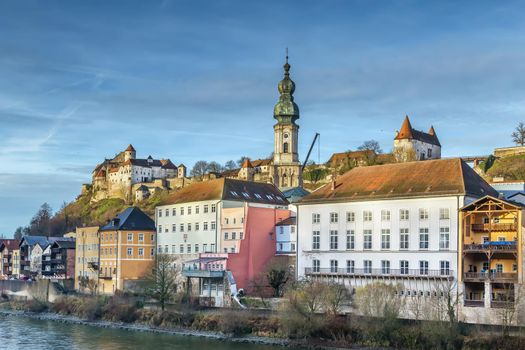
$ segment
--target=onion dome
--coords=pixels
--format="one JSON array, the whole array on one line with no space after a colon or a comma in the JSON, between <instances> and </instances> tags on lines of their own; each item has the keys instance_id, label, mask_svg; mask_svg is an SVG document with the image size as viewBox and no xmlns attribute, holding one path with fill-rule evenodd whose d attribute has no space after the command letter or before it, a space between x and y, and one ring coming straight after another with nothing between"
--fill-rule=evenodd
<instances>
[{"instance_id":1,"label":"onion dome","mask_svg":"<svg viewBox=\"0 0 525 350\"><path fill-rule=\"evenodd\" d=\"M288 54L286 57L286 61L283 67L284 69L284 78L279 82L278 86L278 90L280 94L279 102L275 105L274 110L274 118L278 120L279 123L294 123L299 117L299 108L294 101L293 94L295 90L295 83L290 78L290 65L288 62Z\"/></svg>"}]
</instances>

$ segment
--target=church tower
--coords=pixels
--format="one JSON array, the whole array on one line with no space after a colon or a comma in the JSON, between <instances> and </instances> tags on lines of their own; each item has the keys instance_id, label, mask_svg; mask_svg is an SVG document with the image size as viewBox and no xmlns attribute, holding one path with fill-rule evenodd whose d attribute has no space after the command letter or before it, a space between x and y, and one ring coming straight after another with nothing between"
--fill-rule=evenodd
<instances>
[{"instance_id":1,"label":"church tower","mask_svg":"<svg viewBox=\"0 0 525 350\"><path fill-rule=\"evenodd\" d=\"M302 186L302 179L301 166L298 154L298 138L299 126L295 123L299 117L299 109L297 105L294 101L293 94L295 90L295 84L290 78L290 67L287 54L284 66L284 78L278 83L278 90L280 94L279 102L274 106L274 118L278 121L274 126L274 134L273 179L276 186L281 189Z\"/></svg>"}]
</instances>

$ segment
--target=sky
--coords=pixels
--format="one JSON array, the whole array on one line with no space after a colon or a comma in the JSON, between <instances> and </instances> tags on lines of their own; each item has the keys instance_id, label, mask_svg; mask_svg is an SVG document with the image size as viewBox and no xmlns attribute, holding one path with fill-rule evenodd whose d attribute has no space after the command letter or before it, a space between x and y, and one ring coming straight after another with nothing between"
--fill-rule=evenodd
<instances>
[{"instance_id":1,"label":"sky","mask_svg":"<svg viewBox=\"0 0 525 350\"><path fill-rule=\"evenodd\" d=\"M296 84L295 100L301 110L299 148L301 160L305 156L316 131L321 134L320 159L316 148L312 160L325 162L332 153L355 149L365 140L376 139L385 151L390 151L395 134L407 113L414 128L425 131L433 124L441 143L443 156L487 155L496 147L511 145L510 135L519 121L525 121L525 5L518 1L308 1L201 1L127 1L26 0L0 2L0 227L0 234L11 236L17 226L27 225L39 206L46 201L56 210L79 195L82 183L89 183L94 165L133 144L139 157L169 158L176 164L185 163L189 168L198 160L225 162L245 155L254 158L269 156L273 147L273 107L278 99L277 83L282 79L285 48L289 48L291 75Z\"/></svg>"}]
</instances>

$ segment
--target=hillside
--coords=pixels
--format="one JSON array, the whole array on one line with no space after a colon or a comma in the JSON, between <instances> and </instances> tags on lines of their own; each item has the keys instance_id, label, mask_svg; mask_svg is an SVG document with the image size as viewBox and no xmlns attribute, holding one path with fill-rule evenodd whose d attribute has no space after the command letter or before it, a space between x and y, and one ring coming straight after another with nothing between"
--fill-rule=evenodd
<instances>
[{"instance_id":1,"label":"hillside","mask_svg":"<svg viewBox=\"0 0 525 350\"><path fill-rule=\"evenodd\" d=\"M502 178L506 181L521 180L525 180L525 155L514 155L498 158L491 156L487 159L479 164L476 169L489 183L494 178Z\"/></svg>"}]
</instances>

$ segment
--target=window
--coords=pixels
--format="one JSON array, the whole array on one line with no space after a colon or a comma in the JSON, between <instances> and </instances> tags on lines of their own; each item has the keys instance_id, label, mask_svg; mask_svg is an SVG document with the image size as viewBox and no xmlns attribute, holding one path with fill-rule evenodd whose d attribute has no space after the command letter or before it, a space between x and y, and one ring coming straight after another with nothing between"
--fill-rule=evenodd
<instances>
[{"instance_id":1,"label":"window","mask_svg":"<svg viewBox=\"0 0 525 350\"><path fill-rule=\"evenodd\" d=\"M320 214L315 213L313 214L312 215L312 223L315 224L320 223Z\"/></svg>"},{"instance_id":2,"label":"window","mask_svg":"<svg viewBox=\"0 0 525 350\"><path fill-rule=\"evenodd\" d=\"M363 221L372 221L372 212L370 211L364 211L363 214Z\"/></svg>"},{"instance_id":3,"label":"window","mask_svg":"<svg viewBox=\"0 0 525 350\"><path fill-rule=\"evenodd\" d=\"M132 242L133 240L133 235L132 233L128 233L127 236L127 240L128 242Z\"/></svg>"},{"instance_id":4,"label":"window","mask_svg":"<svg viewBox=\"0 0 525 350\"><path fill-rule=\"evenodd\" d=\"M406 228L402 228L404 229L400 229L400 249L403 250L409 249L409 230Z\"/></svg>"},{"instance_id":5,"label":"window","mask_svg":"<svg viewBox=\"0 0 525 350\"><path fill-rule=\"evenodd\" d=\"M179 251L180 253L184 253L184 245L182 244L180 244L180 248Z\"/></svg>"},{"instance_id":6,"label":"window","mask_svg":"<svg viewBox=\"0 0 525 350\"><path fill-rule=\"evenodd\" d=\"M503 271L503 264L496 264L496 272L498 273L502 273Z\"/></svg>"},{"instance_id":7,"label":"window","mask_svg":"<svg viewBox=\"0 0 525 350\"><path fill-rule=\"evenodd\" d=\"M164 253L168 253L168 245L165 245L164 249Z\"/></svg>"},{"instance_id":8,"label":"window","mask_svg":"<svg viewBox=\"0 0 525 350\"><path fill-rule=\"evenodd\" d=\"M181 207L180 210L180 215L184 215L184 207Z\"/></svg>"},{"instance_id":9,"label":"window","mask_svg":"<svg viewBox=\"0 0 525 350\"><path fill-rule=\"evenodd\" d=\"M139 257L143 257L144 255L144 248L138 248L138 255Z\"/></svg>"},{"instance_id":10,"label":"window","mask_svg":"<svg viewBox=\"0 0 525 350\"><path fill-rule=\"evenodd\" d=\"M195 244L195 248L193 249L195 249L195 253L199 253L199 244Z\"/></svg>"},{"instance_id":11,"label":"window","mask_svg":"<svg viewBox=\"0 0 525 350\"><path fill-rule=\"evenodd\" d=\"M180 226L180 232L184 232L184 224L181 223Z\"/></svg>"},{"instance_id":12,"label":"window","mask_svg":"<svg viewBox=\"0 0 525 350\"><path fill-rule=\"evenodd\" d=\"M440 230L440 250L448 250L449 248L449 227L441 227Z\"/></svg>"},{"instance_id":13,"label":"window","mask_svg":"<svg viewBox=\"0 0 525 350\"><path fill-rule=\"evenodd\" d=\"M440 208L440 219L442 220L449 219L450 217L449 208Z\"/></svg>"},{"instance_id":14,"label":"window","mask_svg":"<svg viewBox=\"0 0 525 350\"><path fill-rule=\"evenodd\" d=\"M192 207L190 206L188 206L187 209L187 214L190 215L191 215L192 211Z\"/></svg>"},{"instance_id":15,"label":"window","mask_svg":"<svg viewBox=\"0 0 525 350\"><path fill-rule=\"evenodd\" d=\"M215 230L216 229L216 225L215 221L212 221L211 224L211 230Z\"/></svg>"},{"instance_id":16,"label":"window","mask_svg":"<svg viewBox=\"0 0 525 350\"><path fill-rule=\"evenodd\" d=\"M388 229L382 229L381 232L381 249L386 250L390 249L390 230Z\"/></svg>"},{"instance_id":17,"label":"window","mask_svg":"<svg viewBox=\"0 0 525 350\"><path fill-rule=\"evenodd\" d=\"M158 212L158 217L162 217L162 209L159 209Z\"/></svg>"},{"instance_id":18,"label":"window","mask_svg":"<svg viewBox=\"0 0 525 350\"><path fill-rule=\"evenodd\" d=\"M428 275L428 261L419 261L420 269L419 273L421 274L419 275Z\"/></svg>"},{"instance_id":19,"label":"window","mask_svg":"<svg viewBox=\"0 0 525 350\"><path fill-rule=\"evenodd\" d=\"M440 274L446 276L450 275L450 262L448 261L440 261Z\"/></svg>"},{"instance_id":20,"label":"window","mask_svg":"<svg viewBox=\"0 0 525 350\"><path fill-rule=\"evenodd\" d=\"M312 238L312 249L315 250L319 250L320 248L320 231L313 231Z\"/></svg>"},{"instance_id":21,"label":"window","mask_svg":"<svg viewBox=\"0 0 525 350\"><path fill-rule=\"evenodd\" d=\"M429 247L429 232L428 228L420 228L419 233L419 249L428 249Z\"/></svg>"},{"instance_id":22,"label":"window","mask_svg":"<svg viewBox=\"0 0 525 350\"><path fill-rule=\"evenodd\" d=\"M235 253L235 247L231 247L230 250L231 253Z\"/></svg>"},{"instance_id":23,"label":"window","mask_svg":"<svg viewBox=\"0 0 525 350\"><path fill-rule=\"evenodd\" d=\"M176 253L176 245L172 245L171 253L174 254Z\"/></svg>"},{"instance_id":24,"label":"window","mask_svg":"<svg viewBox=\"0 0 525 350\"><path fill-rule=\"evenodd\" d=\"M210 252L211 250L211 252L215 252L215 244L211 244Z\"/></svg>"},{"instance_id":25,"label":"window","mask_svg":"<svg viewBox=\"0 0 525 350\"><path fill-rule=\"evenodd\" d=\"M138 234L138 240L139 242L143 242L144 240L144 234L140 233L142 234Z\"/></svg>"},{"instance_id":26,"label":"window","mask_svg":"<svg viewBox=\"0 0 525 350\"><path fill-rule=\"evenodd\" d=\"M320 271L320 260L314 259L312 262L312 269L314 273L319 273Z\"/></svg>"},{"instance_id":27,"label":"window","mask_svg":"<svg viewBox=\"0 0 525 350\"><path fill-rule=\"evenodd\" d=\"M347 230L346 235L346 249L349 250L354 250L355 248L355 234L354 230Z\"/></svg>"},{"instance_id":28,"label":"window","mask_svg":"<svg viewBox=\"0 0 525 350\"><path fill-rule=\"evenodd\" d=\"M243 237L243 232L239 232L239 239L242 240L244 236Z\"/></svg>"},{"instance_id":29,"label":"window","mask_svg":"<svg viewBox=\"0 0 525 350\"><path fill-rule=\"evenodd\" d=\"M208 213L209 208L208 205L203 205L203 213Z\"/></svg>"},{"instance_id":30,"label":"window","mask_svg":"<svg viewBox=\"0 0 525 350\"><path fill-rule=\"evenodd\" d=\"M337 273L338 271L338 261L336 260L330 260L330 272L333 273Z\"/></svg>"},{"instance_id":31,"label":"window","mask_svg":"<svg viewBox=\"0 0 525 350\"><path fill-rule=\"evenodd\" d=\"M296 248L295 243L291 243L291 251L295 252Z\"/></svg>"},{"instance_id":32,"label":"window","mask_svg":"<svg viewBox=\"0 0 525 350\"><path fill-rule=\"evenodd\" d=\"M347 260L346 263L346 273L351 274L355 273L355 261L353 260Z\"/></svg>"},{"instance_id":33,"label":"window","mask_svg":"<svg viewBox=\"0 0 525 350\"><path fill-rule=\"evenodd\" d=\"M127 255L130 256L132 255L133 251L133 249L131 248L127 248Z\"/></svg>"},{"instance_id":34,"label":"window","mask_svg":"<svg viewBox=\"0 0 525 350\"><path fill-rule=\"evenodd\" d=\"M187 231L190 232L192 228L192 227L191 223L188 223L187 226Z\"/></svg>"},{"instance_id":35,"label":"window","mask_svg":"<svg viewBox=\"0 0 525 350\"><path fill-rule=\"evenodd\" d=\"M208 222L204 222L203 225L203 230L206 231L208 230Z\"/></svg>"},{"instance_id":36,"label":"window","mask_svg":"<svg viewBox=\"0 0 525 350\"><path fill-rule=\"evenodd\" d=\"M187 244L187 253L191 253L191 244Z\"/></svg>"},{"instance_id":37,"label":"window","mask_svg":"<svg viewBox=\"0 0 525 350\"><path fill-rule=\"evenodd\" d=\"M199 214L199 206L195 206L195 214Z\"/></svg>"},{"instance_id":38,"label":"window","mask_svg":"<svg viewBox=\"0 0 525 350\"><path fill-rule=\"evenodd\" d=\"M176 232L176 224L172 224L172 232Z\"/></svg>"},{"instance_id":39,"label":"window","mask_svg":"<svg viewBox=\"0 0 525 350\"><path fill-rule=\"evenodd\" d=\"M409 210L405 209L401 209L400 212L400 220L409 220Z\"/></svg>"},{"instance_id":40,"label":"window","mask_svg":"<svg viewBox=\"0 0 525 350\"><path fill-rule=\"evenodd\" d=\"M199 231L199 223L195 223L195 231Z\"/></svg>"},{"instance_id":41,"label":"window","mask_svg":"<svg viewBox=\"0 0 525 350\"><path fill-rule=\"evenodd\" d=\"M404 275L408 275L409 273L409 262L406 260L401 260L400 263L400 274Z\"/></svg>"},{"instance_id":42,"label":"window","mask_svg":"<svg viewBox=\"0 0 525 350\"><path fill-rule=\"evenodd\" d=\"M382 210L381 213L381 220L384 221L390 221L390 211L388 210Z\"/></svg>"},{"instance_id":43,"label":"window","mask_svg":"<svg viewBox=\"0 0 525 350\"><path fill-rule=\"evenodd\" d=\"M211 212L214 213L216 212L216 206L217 205L213 204L211 206Z\"/></svg>"},{"instance_id":44,"label":"window","mask_svg":"<svg viewBox=\"0 0 525 350\"><path fill-rule=\"evenodd\" d=\"M388 260L382 260L381 263L381 273L384 274L390 274L390 261Z\"/></svg>"},{"instance_id":45,"label":"window","mask_svg":"<svg viewBox=\"0 0 525 350\"><path fill-rule=\"evenodd\" d=\"M169 214L169 209L165 209L165 216L167 216L168 218Z\"/></svg>"},{"instance_id":46,"label":"window","mask_svg":"<svg viewBox=\"0 0 525 350\"><path fill-rule=\"evenodd\" d=\"M225 218L225 223L226 225L229 224L229 218Z\"/></svg>"},{"instance_id":47,"label":"window","mask_svg":"<svg viewBox=\"0 0 525 350\"><path fill-rule=\"evenodd\" d=\"M366 250L371 250L372 248L372 230L365 230L363 231L364 237L364 242L363 249Z\"/></svg>"},{"instance_id":48,"label":"window","mask_svg":"<svg viewBox=\"0 0 525 350\"><path fill-rule=\"evenodd\" d=\"M338 213L333 212L331 213L330 214L330 223L337 223L338 221Z\"/></svg>"},{"instance_id":49,"label":"window","mask_svg":"<svg viewBox=\"0 0 525 350\"><path fill-rule=\"evenodd\" d=\"M372 272L372 261L370 260L364 260L364 273L367 274L371 274Z\"/></svg>"},{"instance_id":50,"label":"window","mask_svg":"<svg viewBox=\"0 0 525 350\"><path fill-rule=\"evenodd\" d=\"M229 239L229 234L230 233L226 232L224 234L224 239L227 240Z\"/></svg>"},{"instance_id":51,"label":"window","mask_svg":"<svg viewBox=\"0 0 525 350\"><path fill-rule=\"evenodd\" d=\"M355 222L355 213L353 212L347 212L346 214L347 222Z\"/></svg>"},{"instance_id":52,"label":"window","mask_svg":"<svg viewBox=\"0 0 525 350\"><path fill-rule=\"evenodd\" d=\"M158 233L162 233L162 225L159 225L158 228Z\"/></svg>"},{"instance_id":53,"label":"window","mask_svg":"<svg viewBox=\"0 0 525 350\"><path fill-rule=\"evenodd\" d=\"M419 216L420 220L428 220L429 216L428 209L421 208L420 210L419 208Z\"/></svg>"},{"instance_id":54,"label":"window","mask_svg":"<svg viewBox=\"0 0 525 350\"><path fill-rule=\"evenodd\" d=\"M176 208L173 208L172 211L172 216L176 216Z\"/></svg>"},{"instance_id":55,"label":"window","mask_svg":"<svg viewBox=\"0 0 525 350\"><path fill-rule=\"evenodd\" d=\"M284 143L283 144L283 153L288 153L289 151L288 143L286 142Z\"/></svg>"},{"instance_id":56,"label":"window","mask_svg":"<svg viewBox=\"0 0 525 350\"><path fill-rule=\"evenodd\" d=\"M232 239L232 240L236 240L236 232L232 232L232 237L231 235Z\"/></svg>"},{"instance_id":57,"label":"window","mask_svg":"<svg viewBox=\"0 0 525 350\"><path fill-rule=\"evenodd\" d=\"M427 157L430 158L432 157L432 150L433 149L429 148L427 150Z\"/></svg>"},{"instance_id":58,"label":"window","mask_svg":"<svg viewBox=\"0 0 525 350\"><path fill-rule=\"evenodd\" d=\"M330 230L330 249L333 250L337 250L338 248L338 231L336 230Z\"/></svg>"}]
</instances>

